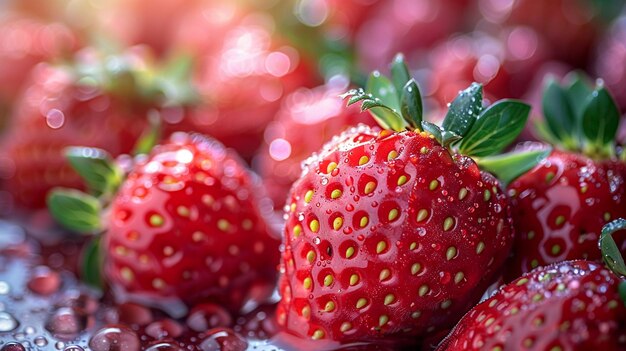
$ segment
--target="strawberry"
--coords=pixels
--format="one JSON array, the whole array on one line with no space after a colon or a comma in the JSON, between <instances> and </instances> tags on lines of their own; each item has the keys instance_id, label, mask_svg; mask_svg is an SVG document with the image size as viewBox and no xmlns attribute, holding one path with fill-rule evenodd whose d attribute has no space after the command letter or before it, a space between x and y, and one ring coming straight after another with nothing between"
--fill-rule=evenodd
<instances>
[{"instance_id":1,"label":"strawberry","mask_svg":"<svg viewBox=\"0 0 626 351\"><path fill-rule=\"evenodd\" d=\"M520 277L502 288L492 296L475 307L463 317L452 332L439 347L437 351L474 350L594 350L626 350L626 281L621 280L615 273L625 274L622 258L622 271L612 271L594 262L578 260L561 262L538 268ZM615 221L615 226L626 230L626 220Z\"/></svg>"},{"instance_id":2,"label":"strawberry","mask_svg":"<svg viewBox=\"0 0 626 351\"><path fill-rule=\"evenodd\" d=\"M48 199L50 211L59 222L76 231L105 231L101 239L100 248L104 263L103 268L104 277L118 299L160 307L176 317L185 312L185 306L207 301L217 302L236 312L246 301L261 297L254 295L268 285L273 285L279 257L279 239L271 234L264 218L271 209L259 188L258 180L245 167L239 158L216 141L196 134L175 133L165 144L155 147L150 154L136 163L116 191L120 171L103 156L104 152L80 148L69 155L82 161L82 174L93 180L106 179L105 183L95 181L93 189L98 190L99 198L72 190L57 190L52 192ZM104 205L108 205L105 216L100 217L96 211ZM110 169L105 175L96 173L98 169ZM107 198L112 198L109 205L105 202Z\"/></svg>"},{"instance_id":3,"label":"strawberry","mask_svg":"<svg viewBox=\"0 0 626 351\"><path fill-rule=\"evenodd\" d=\"M385 130L376 132L365 126L355 128L335 137L317 154L305 161L302 175L293 185L288 201L282 261L280 290L282 297L276 313L278 322L290 332L305 338L333 340L342 342L396 340L415 342L415 338L451 325L478 300L509 253L513 236L508 200L496 178L480 169L470 156L480 156L483 164L498 164L508 171L521 168L520 164L503 166L502 157L489 156L501 149L519 133L528 115L529 107L517 101L503 100L483 110L481 85L474 84L456 98L442 127L423 121L421 97L415 80L411 79L402 57L398 56L391 67L393 82L376 71L370 76L366 90L349 91L349 104L363 100L362 108L369 109ZM490 137L490 146L482 142Z\"/></svg>"},{"instance_id":4,"label":"strawberry","mask_svg":"<svg viewBox=\"0 0 626 351\"><path fill-rule=\"evenodd\" d=\"M356 106L345 108L339 96L340 90L332 86L326 85L311 89L301 88L285 98L275 120L267 128L264 134L266 141L257 155L255 160L270 195L275 204L280 205L284 203L292 183L298 178L301 172L300 164L313 152L319 149L332 136L340 133L350 126L360 123L371 123L371 119L365 114L360 112Z\"/></svg>"},{"instance_id":5,"label":"strawberry","mask_svg":"<svg viewBox=\"0 0 626 351\"><path fill-rule=\"evenodd\" d=\"M543 106L546 123L540 130L553 143L555 150L535 167L510 184L507 190L512 197L513 215L516 230L515 249L511 265L507 265L509 278L513 278L538 266L565 260L581 259L600 260L600 252L596 245L602 226L609 220L626 216L626 164L619 154L614 140L619 120L618 109L605 88L598 84L593 91L581 77L570 76L570 82L563 87L552 81L548 83L544 93ZM626 249L626 239L617 244Z\"/></svg>"},{"instance_id":6,"label":"strawberry","mask_svg":"<svg viewBox=\"0 0 626 351\"><path fill-rule=\"evenodd\" d=\"M77 63L72 66L56 66L49 64L40 64L34 70L28 87L16 105L13 118L7 137L2 143L9 173L2 175L7 178L3 187L13 195L15 203L22 208L35 209L44 208L46 192L54 186L80 187L80 179L71 169L62 154L62 149L70 145L81 144L104 149L114 155L130 152L136 140L148 124L146 116L150 105L143 102L130 72L144 65L144 53L130 49L123 56L105 58L111 62L116 60L127 68L109 70L105 68L104 58L94 51L87 49L77 53Z\"/></svg>"},{"instance_id":7,"label":"strawberry","mask_svg":"<svg viewBox=\"0 0 626 351\"><path fill-rule=\"evenodd\" d=\"M619 105L622 110L626 110L626 71L620 64L626 60L626 16L622 16L614 22L607 34L600 43L595 55L594 64L594 72L605 81L606 85L614 94Z\"/></svg>"}]
</instances>

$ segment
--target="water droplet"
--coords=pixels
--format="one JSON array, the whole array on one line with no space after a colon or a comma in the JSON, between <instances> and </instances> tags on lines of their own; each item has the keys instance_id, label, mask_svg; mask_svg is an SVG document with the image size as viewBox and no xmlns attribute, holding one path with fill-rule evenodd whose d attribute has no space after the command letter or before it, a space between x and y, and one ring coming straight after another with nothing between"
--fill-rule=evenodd
<instances>
[{"instance_id":1,"label":"water droplet","mask_svg":"<svg viewBox=\"0 0 626 351\"><path fill-rule=\"evenodd\" d=\"M42 295L49 295L55 293L59 289L61 284L61 280L60 276L57 272L52 270L48 267L44 266L39 266L34 269L33 275L27 284L29 289L37 294Z\"/></svg>"},{"instance_id":2,"label":"water droplet","mask_svg":"<svg viewBox=\"0 0 626 351\"><path fill-rule=\"evenodd\" d=\"M129 351L140 350L140 342L136 334L132 330L125 326L117 325L111 325L103 328L96 332L91 338L89 342L89 347L94 351Z\"/></svg>"},{"instance_id":3,"label":"water droplet","mask_svg":"<svg viewBox=\"0 0 626 351\"><path fill-rule=\"evenodd\" d=\"M171 341L160 341L155 344L149 346L145 351L184 351L184 349L177 345L175 342Z\"/></svg>"},{"instance_id":4,"label":"water droplet","mask_svg":"<svg viewBox=\"0 0 626 351\"><path fill-rule=\"evenodd\" d=\"M207 336L201 341L199 348L203 351L219 351L223 350L236 351L243 351L247 349L248 345L244 337L232 330L227 328L218 328L207 331Z\"/></svg>"},{"instance_id":5,"label":"water droplet","mask_svg":"<svg viewBox=\"0 0 626 351\"><path fill-rule=\"evenodd\" d=\"M315 237L313 240L314 244L319 245L321 241L322 240L318 237Z\"/></svg>"},{"instance_id":6,"label":"water droplet","mask_svg":"<svg viewBox=\"0 0 626 351\"><path fill-rule=\"evenodd\" d=\"M16 342L10 342L6 344L0 349L0 351L25 351L25 347L21 344Z\"/></svg>"},{"instance_id":7,"label":"water droplet","mask_svg":"<svg viewBox=\"0 0 626 351\"><path fill-rule=\"evenodd\" d=\"M19 322L10 314L7 312L0 312L0 332L7 332L11 331L15 329L19 326Z\"/></svg>"},{"instance_id":8,"label":"water droplet","mask_svg":"<svg viewBox=\"0 0 626 351\"><path fill-rule=\"evenodd\" d=\"M225 309L218 305L209 303L194 306L187 319L186 322L190 329L198 332L202 332L215 327L226 327L232 325L232 317Z\"/></svg>"},{"instance_id":9,"label":"water droplet","mask_svg":"<svg viewBox=\"0 0 626 351\"><path fill-rule=\"evenodd\" d=\"M60 307L53 312L46 322L45 327L52 335L59 339L70 340L77 336L82 331L86 329L89 323L90 317L82 313L78 313L75 309L68 307Z\"/></svg>"},{"instance_id":10,"label":"water droplet","mask_svg":"<svg viewBox=\"0 0 626 351\"><path fill-rule=\"evenodd\" d=\"M43 347L47 345L48 344L48 340L44 337L43 336L39 336L34 339L35 346L36 345L40 347Z\"/></svg>"}]
</instances>

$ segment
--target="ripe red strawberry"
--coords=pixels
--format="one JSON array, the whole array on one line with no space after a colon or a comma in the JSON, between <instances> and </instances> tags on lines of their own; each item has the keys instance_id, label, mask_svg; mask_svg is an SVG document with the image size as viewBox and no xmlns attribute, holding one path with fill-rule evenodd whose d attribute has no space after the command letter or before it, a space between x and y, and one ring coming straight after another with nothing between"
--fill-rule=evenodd
<instances>
[{"instance_id":1,"label":"ripe red strawberry","mask_svg":"<svg viewBox=\"0 0 626 351\"><path fill-rule=\"evenodd\" d=\"M266 187L272 199L278 208L282 207L287 197L290 188L293 183L301 174L301 163L312 153L320 149L326 140L352 126L362 123L372 123L371 118L365 113L361 113L356 106L346 108L339 96L339 89L328 86L321 86L313 89L301 88L285 98L275 120L269 125L264 134L265 142L255 160Z\"/></svg>"},{"instance_id":2,"label":"ripe red strawberry","mask_svg":"<svg viewBox=\"0 0 626 351\"><path fill-rule=\"evenodd\" d=\"M529 111L528 106L511 100L499 102L483 111L481 85L474 84L453 102L443 130L436 125L421 121L421 99L417 85L399 57L392 66L393 82L375 72L368 82L367 91L350 91L350 104L360 101L386 126L393 126L395 131L386 129L379 133L363 126L341 134L305 162L302 176L295 182L288 201L289 207L284 233L283 277L279 287L282 297L277 310L277 321L290 332L305 338L346 341L401 340L414 343L417 337L450 325L476 302L508 255L513 235L507 199L493 175L481 171L472 159L456 152L492 159L489 155L511 141L522 128ZM487 148L482 141L488 135L498 135Z\"/></svg>"},{"instance_id":3,"label":"ripe red strawberry","mask_svg":"<svg viewBox=\"0 0 626 351\"><path fill-rule=\"evenodd\" d=\"M603 39L595 53L594 64L594 72L605 81L606 85L614 94L619 106L622 110L626 110L626 70L622 67L621 63L626 61L626 16L622 16L614 22L607 34Z\"/></svg>"},{"instance_id":4,"label":"ripe red strawberry","mask_svg":"<svg viewBox=\"0 0 626 351\"><path fill-rule=\"evenodd\" d=\"M48 64L38 65L31 75L30 84L15 107L12 123L2 148L7 164L3 166L8 172L3 187L12 194L17 205L24 208L36 209L45 207L45 195L53 186L79 187L82 183L64 158L62 151L67 146L80 144L104 149L114 155L130 152L137 138L147 126L146 116L149 105L143 103L137 95L132 95L133 83L125 86L123 76L127 73L121 72L110 74L119 76L109 81L97 81L101 72L95 72L104 65L92 50L78 53L80 64L84 67L91 67L92 72L81 72L77 66L55 66ZM130 50L122 60L131 64L140 64L143 58ZM113 81L118 82L117 87L109 83Z\"/></svg>"},{"instance_id":5,"label":"ripe red strawberry","mask_svg":"<svg viewBox=\"0 0 626 351\"><path fill-rule=\"evenodd\" d=\"M514 278L538 266L566 260L579 259L600 260L600 252L596 245L603 225L613 218L626 217L626 163L619 156L614 139L619 119L618 109L606 90L599 85L593 93L582 80L576 80L564 88L554 83L549 84L544 95L544 112L547 124L542 128L557 148L535 167L509 185L508 190L512 197L513 215L516 231L514 256L511 265L507 265L509 277ZM619 246L626 250L626 239L618 242Z\"/></svg>"},{"instance_id":6,"label":"ripe red strawberry","mask_svg":"<svg viewBox=\"0 0 626 351\"><path fill-rule=\"evenodd\" d=\"M176 317L185 312L185 306L206 301L217 302L236 312L246 301L267 297L254 295L260 292L272 292L267 286L273 286L279 257L279 239L270 233L264 217L271 215L271 208L259 188L259 181L245 167L239 158L216 141L199 135L175 133L167 143L154 148L150 155L135 164L117 192L101 190L100 202L115 193L105 216L100 219L94 210L101 206L97 199L85 194L55 190L49 198L49 206L52 213L61 223L78 230L90 230L105 229L100 246L104 261L103 274L117 299L158 306ZM69 201L79 204L82 212L74 217L67 214Z\"/></svg>"},{"instance_id":7,"label":"ripe red strawberry","mask_svg":"<svg viewBox=\"0 0 626 351\"><path fill-rule=\"evenodd\" d=\"M626 348L626 304L620 298L618 287L620 279L610 271L598 264L587 261L565 261L536 269L508 284L491 297L474 308L462 319L444 342L439 346L438 351L502 350L622 350Z\"/></svg>"}]
</instances>

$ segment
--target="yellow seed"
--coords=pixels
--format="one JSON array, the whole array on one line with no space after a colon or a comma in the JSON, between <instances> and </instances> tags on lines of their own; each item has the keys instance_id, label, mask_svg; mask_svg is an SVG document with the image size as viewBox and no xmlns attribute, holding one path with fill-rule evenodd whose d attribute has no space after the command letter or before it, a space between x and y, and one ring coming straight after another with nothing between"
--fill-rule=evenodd
<instances>
[{"instance_id":1,"label":"yellow seed","mask_svg":"<svg viewBox=\"0 0 626 351\"><path fill-rule=\"evenodd\" d=\"M457 254L457 249L453 246L452 246L448 248L446 252L446 257L448 261L454 258Z\"/></svg>"},{"instance_id":2,"label":"yellow seed","mask_svg":"<svg viewBox=\"0 0 626 351\"><path fill-rule=\"evenodd\" d=\"M311 221L309 225L311 231L314 231L312 232L317 233L319 230L320 225L318 220L315 219Z\"/></svg>"},{"instance_id":3,"label":"yellow seed","mask_svg":"<svg viewBox=\"0 0 626 351\"><path fill-rule=\"evenodd\" d=\"M414 263L411 267L411 273L414 275L418 273L421 269L421 265L418 263Z\"/></svg>"},{"instance_id":4,"label":"yellow seed","mask_svg":"<svg viewBox=\"0 0 626 351\"><path fill-rule=\"evenodd\" d=\"M498 346L495 346L495 347L490 350L492 351L503 351L502 347Z\"/></svg>"},{"instance_id":5,"label":"yellow seed","mask_svg":"<svg viewBox=\"0 0 626 351\"><path fill-rule=\"evenodd\" d=\"M353 247L348 247L345 254L346 258L349 258L353 256L355 251Z\"/></svg>"},{"instance_id":6,"label":"yellow seed","mask_svg":"<svg viewBox=\"0 0 626 351\"><path fill-rule=\"evenodd\" d=\"M335 308L335 303L332 301L328 301L325 306L325 310L326 312L330 312L334 310Z\"/></svg>"},{"instance_id":7,"label":"yellow seed","mask_svg":"<svg viewBox=\"0 0 626 351\"><path fill-rule=\"evenodd\" d=\"M178 206L177 211L178 215L179 215L183 217L188 217L190 214L190 209L184 206Z\"/></svg>"},{"instance_id":8,"label":"yellow seed","mask_svg":"<svg viewBox=\"0 0 626 351\"><path fill-rule=\"evenodd\" d=\"M157 278L152 281L152 286L156 289L162 289L165 287L165 283L162 279L158 278Z\"/></svg>"},{"instance_id":9,"label":"yellow seed","mask_svg":"<svg viewBox=\"0 0 626 351\"><path fill-rule=\"evenodd\" d=\"M468 190L465 188L461 188L459 192L459 196L458 194L459 200L463 200L467 195L468 194Z\"/></svg>"},{"instance_id":10,"label":"yellow seed","mask_svg":"<svg viewBox=\"0 0 626 351\"><path fill-rule=\"evenodd\" d=\"M417 246L417 243L416 242L412 242L409 247L410 250L414 250Z\"/></svg>"},{"instance_id":11,"label":"yellow seed","mask_svg":"<svg viewBox=\"0 0 626 351\"><path fill-rule=\"evenodd\" d=\"M332 199L336 199L340 197L341 197L342 193L342 191L338 189L336 189L331 192L331 197Z\"/></svg>"},{"instance_id":12,"label":"yellow seed","mask_svg":"<svg viewBox=\"0 0 626 351\"><path fill-rule=\"evenodd\" d=\"M352 329L352 324L349 322L343 322L340 327L340 331L345 333L347 331L351 329Z\"/></svg>"},{"instance_id":13,"label":"yellow seed","mask_svg":"<svg viewBox=\"0 0 626 351\"><path fill-rule=\"evenodd\" d=\"M310 318L311 310L309 306L304 306L301 311L301 315L306 319L308 320Z\"/></svg>"},{"instance_id":14,"label":"yellow seed","mask_svg":"<svg viewBox=\"0 0 626 351\"><path fill-rule=\"evenodd\" d=\"M367 303L367 299L363 298L359 298L357 301L356 306L357 309L360 309L364 307Z\"/></svg>"},{"instance_id":15,"label":"yellow seed","mask_svg":"<svg viewBox=\"0 0 626 351\"><path fill-rule=\"evenodd\" d=\"M312 279L309 277L308 277L304 279L303 283L303 287L306 289L307 289L311 288L312 284Z\"/></svg>"},{"instance_id":16,"label":"yellow seed","mask_svg":"<svg viewBox=\"0 0 626 351\"><path fill-rule=\"evenodd\" d=\"M561 215L556 218L555 223L557 226L561 226L565 221L565 217Z\"/></svg>"},{"instance_id":17,"label":"yellow seed","mask_svg":"<svg viewBox=\"0 0 626 351\"><path fill-rule=\"evenodd\" d=\"M293 234L296 238L300 236L302 231L302 229L301 225L298 224L294 226L293 230Z\"/></svg>"},{"instance_id":18,"label":"yellow seed","mask_svg":"<svg viewBox=\"0 0 626 351\"><path fill-rule=\"evenodd\" d=\"M419 296L421 297L425 295L429 292L429 287L425 284L421 286L418 291Z\"/></svg>"},{"instance_id":19,"label":"yellow seed","mask_svg":"<svg viewBox=\"0 0 626 351\"><path fill-rule=\"evenodd\" d=\"M487 319L485 323L485 326L489 326L495 322L495 318L491 317L492 318Z\"/></svg>"},{"instance_id":20,"label":"yellow seed","mask_svg":"<svg viewBox=\"0 0 626 351\"><path fill-rule=\"evenodd\" d=\"M439 184L438 180L432 180L429 185L429 188L431 191L436 189L439 185Z\"/></svg>"},{"instance_id":21,"label":"yellow seed","mask_svg":"<svg viewBox=\"0 0 626 351\"><path fill-rule=\"evenodd\" d=\"M491 192L489 190L485 190L483 195L484 201L489 201L491 197Z\"/></svg>"},{"instance_id":22,"label":"yellow seed","mask_svg":"<svg viewBox=\"0 0 626 351\"><path fill-rule=\"evenodd\" d=\"M398 152L394 150L393 150L389 152L388 156L388 160L392 160L398 157Z\"/></svg>"},{"instance_id":23,"label":"yellow seed","mask_svg":"<svg viewBox=\"0 0 626 351\"><path fill-rule=\"evenodd\" d=\"M456 272L454 280L456 284L459 284L464 278L464 273L462 272Z\"/></svg>"},{"instance_id":24,"label":"yellow seed","mask_svg":"<svg viewBox=\"0 0 626 351\"><path fill-rule=\"evenodd\" d=\"M385 241L379 241L376 247L376 253L379 254L384 251L387 247L387 245Z\"/></svg>"},{"instance_id":25,"label":"yellow seed","mask_svg":"<svg viewBox=\"0 0 626 351\"><path fill-rule=\"evenodd\" d=\"M292 203L290 206L290 210L291 212L295 212L296 208L297 208L296 203Z\"/></svg>"},{"instance_id":26,"label":"yellow seed","mask_svg":"<svg viewBox=\"0 0 626 351\"><path fill-rule=\"evenodd\" d=\"M356 274L352 274L350 278L349 284L352 286L356 285L359 281L359 276Z\"/></svg>"},{"instance_id":27,"label":"yellow seed","mask_svg":"<svg viewBox=\"0 0 626 351\"><path fill-rule=\"evenodd\" d=\"M604 215L604 219L605 221L609 221L611 218L611 214L609 212L605 212Z\"/></svg>"},{"instance_id":28,"label":"yellow seed","mask_svg":"<svg viewBox=\"0 0 626 351\"><path fill-rule=\"evenodd\" d=\"M535 232L533 231L529 231L527 235L527 237L529 240L534 238L535 234Z\"/></svg>"},{"instance_id":29,"label":"yellow seed","mask_svg":"<svg viewBox=\"0 0 626 351\"><path fill-rule=\"evenodd\" d=\"M328 287L329 286L333 283L334 279L332 275L328 274L330 275L326 275L324 279L324 286Z\"/></svg>"},{"instance_id":30,"label":"yellow seed","mask_svg":"<svg viewBox=\"0 0 626 351\"><path fill-rule=\"evenodd\" d=\"M163 225L164 223L164 219L161 215L157 214L154 214L150 216L149 221L151 226L155 227L159 227Z\"/></svg>"},{"instance_id":31,"label":"yellow seed","mask_svg":"<svg viewBox=\"0 0 626 351\"><path fill-rule=\"evenodd\" d=\"M306 203L310 203L314 194L314 191L312 190L308 190L305 195L304 198L304 199Z\"/></svg>"},{"instance_id":32,"label":"yellow seed","mask_svg":"<svg viewBox=\"0 0 626 351\"><path fill-rule=\"evenodd\" d=\"M307 253L306 257L309 262L309 263L313 263L316 257L315 251L311 250Z\"/></svg>"},{"instance_id":33,"label":"yellow seed","mask_svg":"<svg viewBox=\"0 0 626 351\"><path fill-rule=\"evenodd\" d=\"M420 153L425 154L430 150L426 147L422 147L421 149L420 147Z\"/></svg>"},{"instance_id":34,"label":"yellow seed","mask_svg":"<svg viewBox=\"0 0 626 351\"><path fill-rule=\"evenodd\" d=\"M363 228L367 225L369 221L368 216L363 216L360 220L359 224L361 228Z\"/></svg>"},{"instance_id":35,"label":"yellow seed","mask_svg":"<svg viewBox=\"0 0 626 351\"><path fill-rule=\"evenodd\" d=\"M526 284L528 281L528 279L526 278L522 278L517 281L516 285L519 286Z\"/></svg>"},{"instance_id":36,"label":"yellow seed","mask_svg":"<svg viewBox=\"0 0 626 351\"><path fill-rule=\"evenodd\" d=\"M367 156L361 156L359 160L359 165L361 166L365 164L369 161L369 157Z\"/></svg>"},{"instance_id":37,"label":"yellow seed","mask_svg":"<svg viewBox=\"0 0 626 351\"><path fill-rule=\"evenodd\" d=\"M364 192L366 195L372 193L376 188L376 182L372 181L371 181L367 183L366 183L365 187Z\"/></svg>"},{"instance_id":38,"label":"yellow seed","mask_svg":"<svg viewBox=\"0 0 626 351\"><path fill-rule=\"evenodd\" d=\"M334 162L330 162L327 167L326 173L330 173L337 168L338 164Z\"/></svg>"},{"instance_id":39,"label":"yellow seed","mask_svg":"<svg viewBox=\"0 0 626 351\"><path fill-rule=\"evenodd\" d=\"M382 269L379 275L379 281L383 281L387 279L391 276L391 271L388 269Z\"/></svg>"},{"instance_id":40,"label":"yellow seed","mask_svg":"<svg viewBox=\"0 0 626 351\"><path fill-rule=\"evenodd\" d=\"M446 218L445 218L443 226L444 231L448 231L453 227L455 223L455 219L452 217L448 217Z\"/></svg>"},{"instance_id":41,"label":"yellow seed","mask_svg":"<svg viewBox=\"0 0 626 351\"><path fill-rule=\"evenodd\" d=\"M338 230L342 227L343 223L343 218L341 217L336 217L333 222L333 226L334 230Z\"/></svg>"},{"instance_id":42,"label":"yellow seed","mask_svg":"<svg viewBox=\"0 0 626 351\"><path fill-rule=\"evenodd\" d=\"M312 336L313 341L314 340L318 340L324 338L325 335L323 331L319 329L315 330Z\"/></svg>"},{"instance_id":43,"label":"yellow seed","mask_svg":"<svg viewBox=\"0 0 626 351\"><path fill-rule=\"evenodd\" d=\"M424 209L422 209L418 211L417 218L417 222L420 222L426 219L428 215L428 210Z\"/></svg>"},{"instance_id":44,"label":"yellow seed","mask_svg":"<svg viewBox=\"0 0 626 351\"><path fill-rule=\"evenodd\" d=\"M476 248L476 253L478 254L482 253L485 247L485 245L482 241L480 242L479 242Z\"/></svg>"},{"instance_id":45,"label":"yellow seed","mask_svg":"<svg viewBox=\"0 0 626 351\"><path fill-rule=\"evenodd\" d=\"M387 315L381 315L379 318L379 327L386 325L389 319Z\"/></svg>"},{"instance_id":46,"label":"yellow seed","mask_svg":"<svg viewBox=\"0 0 626 351\"><path fill-rule=\"evenodd\" d=\"M452 303L450 300L446 300L442 302L440 306L441 306L442 309L446 309L449 308Z\"/></svg>"},{"instance_id":47,"label":"yellow seed","mask_svg":"<svg viewBox=\"0 0 626 351\"><path fill-rule=\"evenodd\" d=\"M403 175L398 178L397 185L400 186L406 183L407 181L407 177L404 175Z\"/></svg>"},{"instance_id":48,"label":"yellow seed","mask_svg":"<svg viewBox=\"0 0 626 351\"><path fill-rule=\"evenodd\" d=\"M395 301L395 296L392 294L388 294L387 296L386 294L384 301L384 305L389 305Z\"/></svg>"},{"instance_id":49,"label":"yellow seed","mask_svg":"<svg viewBox=\"0 0 626 351\"><path fill-rule=\"evenodd\" d=\"M242 228L246 230L248 230L252 229L253 225L252 221L250 219L246 219L242 221Z\"/></svg>"},{"instance_id":50,"label":"yellow seed","mask_svg":"<svg viewBox=\"0 0 626 351\"><path fill-rule=\"evenodd\" d=\"M222 231L226 231L229 229L230 225L230 224L227 220L223 219L219 219L217 223L218 229Z\"/></svg>"},{"instance_id":51,"label":"yellow seed","mask_svg":"<svg viewBox=\"0 0 626 351\"><path fill-rule=\"evenodd\" d=\"M395 220L398 216L399 213L397 209L393 209L389 211L388 216L388 220L391 221Z\"/></svg>"},{"instance_id":52,"label":"yellow seed","mask_svg":"<svg viewBox=\"0 0 626 351\"><path fill-rule=\"evenodd\" d=\"M127 281L132 281L134 277L134 273L133 272L130 268L126 267L123 267L120 271L120 273L123 279Z\"/></svg>"},{"instance_id":53,"label":"yellow seed","mask_svg":"<svg viewBox=\"0 0 626 351\"><path fill-rule=\"evenodd\" d=\"M412 313L411 316L414 319L416 319L420 317L421 316L421 312L420 311L416 311Z\"/></svg>"}]
</instances>

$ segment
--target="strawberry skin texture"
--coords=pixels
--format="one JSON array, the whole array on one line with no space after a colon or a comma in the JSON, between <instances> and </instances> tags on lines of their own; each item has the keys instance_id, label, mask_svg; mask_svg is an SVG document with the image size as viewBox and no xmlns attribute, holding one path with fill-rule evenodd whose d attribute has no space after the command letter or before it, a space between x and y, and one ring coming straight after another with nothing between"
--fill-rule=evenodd
<instances>
[{"instance_id":1,"label":"strawberry skin texture","mask_svg":"<svg viewBox=\"0 0 626 351\"><path fill-rule=\"evenodd\" d=\"M508 254L513 238L508 201L494 177L481 172L470 158L452 155L428 134L409 131L398 133L383 131L378 134L364 125L344 133L325 146L321 153L305 161L304 173L292 188L284 233L283 276L279 287L282 297L277 310L277 321L291 332L305 338L336 340L342 342L404 338L411 339L452 324L476 302Z\"/></svg>"},{"instance_id":2,"label":"strawberry skin texture","mask_svg":"<svg viewBox=\"0 0 626 351\"><path fill-rule=\"evenodd\" d=\"M167 144L156 147L148 158L135 167L112 202L107 231L103 236L104 271L110 285L116 290L137 296L141 302L169 297L189 305L206 300L222 303L226 307L237 311L248 297L253 286L274 285L279 259L279 239L271 233L263 218L272 209L265 205L269 202L259 193L259 181L248 172L240 159L217 142L199 135L175 133Z\"/></svg>"},{"instance_id":3,"label":"strawberry skin texture","mask_svg":"<svg viewBox=\"0 0 626 351\"><path fill-rule=\"evenodd\" d=\"M600 265L589 261L566 261L537 269L519 278L502 288L490 298L478 305L465 315L449 336L436 351L479 350L549 350L553 351L594 350L626 350L626 308L618 293L619 279L611 272Z\"/></svg>"},{"instance_id":4,"label":"strawberry skin texture","mask_svg":"<svg viewBox=\"0 0 626 351\"><path fill-rule=\"evenodd\" d=\"M614 218L626 218L626 164L619 161L595 161L583 155L565 151L555 150L537 166L511 183L507 189L511 197L516 234L512 264L507 266L509 279L513 279L538 266L566 260L584 259L600 261L602 255L597 245L602 226ZM616 236L617 244L622 250L626 249L626 236Z\"/></svg>"},{"instance_id":5,"label":"strawberry skin texture","mask_svg":"<svg viewBox=\"0 0 626 351\"><path fill-rule=\"evenodd\" d=\"M29 86L16 105L12 122L2 146L3 152L10 161L11 174L6 175L5 189L10 192L18 206L27 209L45 208L45 198L48 191L55 186L74 188L80 188L84 185L78 175L72 170L63 153L65 147L79 145L102 148L115 156L131 151L137 138L147 126L145 115L147 111L141 104L130 105L96 87L79 84L67 69L47 64L40 64L33 71Z\"/></svg>"}]
</instances>

